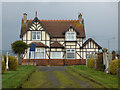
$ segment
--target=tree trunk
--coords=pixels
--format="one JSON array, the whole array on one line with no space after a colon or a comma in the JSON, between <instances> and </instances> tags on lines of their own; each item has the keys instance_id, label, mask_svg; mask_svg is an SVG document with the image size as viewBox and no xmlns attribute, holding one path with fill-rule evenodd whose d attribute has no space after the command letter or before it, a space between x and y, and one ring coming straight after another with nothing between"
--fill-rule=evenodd
<instances>
[{"instance_id":1,"label":"tree trunk","mask_svg":"<svg viewBox=\"0 0 120 90\"><path fill-rule=\"evenodd\" d=\"M20 57L20 53L17 54L18 58L18 64L21 65Z\"/></svg>"}]
</instances>

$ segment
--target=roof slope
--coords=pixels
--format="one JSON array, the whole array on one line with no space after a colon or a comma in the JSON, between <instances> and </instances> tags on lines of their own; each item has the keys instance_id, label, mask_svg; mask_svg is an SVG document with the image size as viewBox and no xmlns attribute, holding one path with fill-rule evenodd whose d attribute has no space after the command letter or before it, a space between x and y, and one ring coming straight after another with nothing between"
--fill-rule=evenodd
<instances>
[{"instance_id":1,"label":"roof slope","mask_svg":"<svg viewBox=\"0 0 120 90\"><path fill-rule=\"evenodd\" d=\"M56 41L51 44L51 48L64 48L63 44L62 46L58 41Z\"/></svg>"},{"instance_id":2,"label":"roof slope","mask_svg":"<svg viewBox=\"0 0 120 90\"><path fill-rule=\"evenodd\" d=\"M84 23L82 24L77 23L80 21L77 20L39 20L42 25L48 32L48 33L54 37L64 37L66 36L62 33L71 26L76 30L78 30L76 31L80 33L76 36L78 37L85 38L85 37ZM27 30L27 29L31 24L33 20L27 20L27 28L26 26L22 26L21 28L21 32L20 37L22 37L22 36ZM22 22L23 24L23 19Z\"/></svg>"},{"instance_id":3,"label":"roof slope","mask_svg":"<svg viewBox=\"0 0 120 90\"><path fill-rule=\"evenodd\" d=\"M93 43L95 43L98 47L98 49L102 49L102 47L95 42L92 38L90 38L84 42L82 46L82 49L87 43L88 45L89 41L93 41Z\"/></svg>"},{"instance_id":4,"label":"roof slope","mask_svg":"<svg viewBox=\"0 0 120 90\"><path fill-rule=\"evenodd\" d=\"M46 47L47 49L48 46L40 42L33 42L29 44L29 46L33 43L37 46L35 47Z\"/></svg>"}]
</instances>

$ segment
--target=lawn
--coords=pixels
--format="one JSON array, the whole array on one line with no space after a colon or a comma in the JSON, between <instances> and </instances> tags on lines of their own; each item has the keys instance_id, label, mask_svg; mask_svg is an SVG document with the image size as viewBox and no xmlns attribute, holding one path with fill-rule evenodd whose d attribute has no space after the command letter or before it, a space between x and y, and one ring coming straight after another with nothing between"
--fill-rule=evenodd
<instances>
[{"instance_id":1,"label":"lawn","mask_svg":"<svg viewBox=\"0 0 120 90\"><path fill-rule=\"evenodd\" d=\"M7 71L3 74L2 75L2 88L16 88L23 83L32 72L36 70L35 69L38 67L34 66L19 66L17 71Z\"/></svg>"},{"instance_id":2,"label":"lawn","mask_svg":"<svg viewBox=\"0 0 120 90\"><path fill-rule=\"evenodd\" d=\"M59 71L54 71L54 73L57 77L60 82L61 86L58 88L69 88L67 87L72 88L77 88L82 87L80 85L73 80L69 78L67 78L69 77L65 75L63 71L63 74L61 70L61 72Z\"/></svg>"},{"instance_id":3,"label":"lawn","mask_svg":"<svg viewBox=\"0 0 120 90\"><path fill-rule=\"evenodd\" d=\"M36 70L30 77L28 80L23 83L22 88L42 88L42 86L46 84L47 86L49 83L48 81L47 83L46 76L46 72L41 72Z\"/></svg>"},{"instance_id":4,"label":"lawn","mask_svg":"<svg viewBox=\"0 0 120 90\"><path fill-rule=\"evenodd\" d=\"M69 66L68 69L70 69L74 71L74 72L78 72L77 73L82 75L83 76L87 77L100 83L106 87L109 88L118 88L118 77L115 75L106 74L106 73L99 71L97 71L91 68L88 68L84 65L78 65L74 66Z\"/></svg>"}]
</instances>

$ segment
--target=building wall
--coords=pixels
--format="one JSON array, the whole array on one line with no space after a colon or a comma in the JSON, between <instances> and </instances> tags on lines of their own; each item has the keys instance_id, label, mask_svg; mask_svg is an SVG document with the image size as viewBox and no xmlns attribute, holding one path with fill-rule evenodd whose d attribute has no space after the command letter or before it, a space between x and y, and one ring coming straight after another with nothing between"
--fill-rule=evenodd
<instances>
[{"instance_id":1,"label":"building wall","mask_svg":"<svg viewBox=\"0 0 120 90\"><path fill-rule=\"evenodd\" d=\"M24 34L22 39L25 43L30 44L32 42L41 42L49 47L50 47L50 43L51 44L55 41L59 41L61 45L62 44L65 48L64 49L60 48L53 48L49 49L51 48L46 48L45 51L46 55L45 56L46 59L50 59L50 51L61 51L63 56L62 55L63 59L66 59L66 49L75 49L76 52L75 59L86 59L86 56L87 52L98 52L99 50L98 51L98 46L94 43L92 41L87 44L81 49L83 42L83 38L77 38L76 36L76 41L73 42L73 41L70 42L66 41L66 37L65 38L50 38L50 36L42 27L42 25L40 30L40 24L38 28L37 28L38 30L35 29L35 25L34 25L30 27L28 31ZM32 31L41 31L41 40L32 40ZM69 29L67 32L71 31L75 31L73 29ZM24 59L27 59L27 55L25 52L25 56ZM66 35L66 34L65 32L65 37Z\"/></svg>"}]
</instances>

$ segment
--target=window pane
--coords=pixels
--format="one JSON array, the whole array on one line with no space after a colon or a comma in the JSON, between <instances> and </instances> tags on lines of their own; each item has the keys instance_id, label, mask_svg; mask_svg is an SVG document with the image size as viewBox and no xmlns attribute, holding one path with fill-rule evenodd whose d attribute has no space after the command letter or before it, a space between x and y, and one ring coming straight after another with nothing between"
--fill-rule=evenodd
<instances>
[{"instance_id":1,"label":"window pane","mask_svg":"<svg viewBox=\"0 0 120 90\"><path fill-rule=\"evenodd\" d=\"M74 58L74 53L67 53L67 58L74 59L75 57Z\"/></svg>"},{"instance_id":2,"label":"window pane","mask_svg":"<svg viewBox=\"0 0 120 90\"><path fill-rule=\"evenodd\" d=\"M70 50L67 50L67 52L70 52Z\"/></svg>"},{"instance_id":3,"label":"window pane","mask_svg":"<svg viewBox=\"0 0 120 90\"><path fill-rule=\"evenodd\" d=\"M75 40L76 34L75 36L75 32L67 32L66 36L66 40Z\"/></svg>"},{"instance_id":4,"label":"window pane","mask_svg":"<svg viewBox=\"0 0 120 90\"><path fill-rule=\"evenodd\" d=\"M54 59L61 59L61 52L51 52L51 58Z\"/></svg>"},{"instance_id":5,"label":"window pane","mask_svg":"<svg viewBox=\"0 0 120 90\"><path fill-rule=\"evenodd\" d=\"M71 52L72 52L76 51L72 49Z\"/></svg>"},{"instance_id":6,"label":"window pane","mask_svg":"<svg viewBox=\"0 0 120 90\"><path fill-rule=\"evenodd\" d=\"M44 49L41 49L41 52L44 52Z\"/></svg>"},{"instance_id":7,"label":"window pane","mask_svg":"<svg viewBox=\"0 0 120 90\"><path fill-rule=\"evenodd\" d=\"M34 59L34 52L31 51L31 59Z\"/></svg>"},{"instance_id":8,"label":"window pane","mask_svg":"<svg viewBox=\"0 0 120 90\"><path fill-rule=\"evenodd\" d=\"M44 52L41 52L40 55L43 60L44 57Z\"/></svg>"},{"instance_id":9,"label":"window pane","mask_svg":"<svg viewBox=\"0 0 120 90\"><path fill-rule=\"evenodd\" d=\"M66 54L66 58L69 59L74 59L75 57L75 50L74 49L70 49L68 50L67 50Z\"/></svg>"},{"instance_id":10,"label":"window pane","mask_svg":"<svg viewBox=\"0 0 120 90\"><path fill-rule=\"evenodd\" d=\"M36 59L40 59L40 52L36 52Z\"/></svg>"},{"instance_id":11,"label":"window pane","mask_svg":"<svg viewBox=\"0 0 120 90\"><path fill-rule=\"evenodd\" d=\"M36 48L36 51L39 52L40 52L40 48Z\"/></svg>"},{"instance_id":12,"label":"window pane","mask_svg":"<svg viewBox=\"0 0 120 90\"><path fill-rule=\"evenodd\" d=\"M27 59L29 59L29 49L27 52Z\"/></svg>"},{"instance_id":13,"label":"window pane","mask_svg":"<svg viewBox=\"0 0 120 90\"><path fill-rule=\"evenodd\" d=\"M37 39L40 39L41 33L42 32L37 32Z\"/></svg>"},{"instance_id":14,"label":"window pane","mask_svg":"<svg viewBox=\"0 0 120 90\"><path fill-rule=\"evenodd\" d=\"M32 32L32 39L36 39L36 32Z\"/></svg>"}]
</instances>

